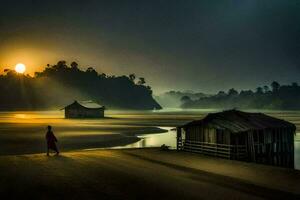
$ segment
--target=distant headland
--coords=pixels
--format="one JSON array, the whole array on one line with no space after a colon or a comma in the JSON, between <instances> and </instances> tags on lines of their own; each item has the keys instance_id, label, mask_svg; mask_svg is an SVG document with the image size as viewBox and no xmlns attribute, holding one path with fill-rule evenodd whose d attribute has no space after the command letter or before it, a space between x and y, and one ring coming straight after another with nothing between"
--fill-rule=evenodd
<instances>
[{"instance_id":1,"label":"distant headland","mask_svg":"<svg viewBox=\"0 0 300 200\"><path fill-rule=\"evenodd\" d=\"M277 82L273 81L270 86L261 86L256 88L256 91L248 90L243 90L239 92L233 88L227 92L221 91L218 94L197 98L199 99L193 99L188 96L183 96L181 99L181 108L203 108L207 109L211 108L218 109L229 109L233 108L244 109L259 109L282 110L300 110L300 86L295 82L288 85L281 85Z\"/></svg>"},{"instance_id":2,"label":"distant headland","mask_svg":"<svg viewBox=\"0 0 300 200\"><path fill-rule=\"evenodd\" d=\"M76 99L80 100L91 99L104 105L108 108L115 109L148 110L159 109L162 107L153 99L151 87L147 85L144 77L137 78L135 74L131 74L127 76L109 76L103 73L99 74L94 68L88 67L86 71L81 70L86 67L80 67L75 61L68 65L66 61L60 61L56 64L52 65L48 64L46 68L41 72L36 72L34 76L20 74L13 70L4 69L4 74L0 75L0 93L2 94L0 100L0 110L31 110L58 109L69 103Z\"/></svg>"}]
</instances>

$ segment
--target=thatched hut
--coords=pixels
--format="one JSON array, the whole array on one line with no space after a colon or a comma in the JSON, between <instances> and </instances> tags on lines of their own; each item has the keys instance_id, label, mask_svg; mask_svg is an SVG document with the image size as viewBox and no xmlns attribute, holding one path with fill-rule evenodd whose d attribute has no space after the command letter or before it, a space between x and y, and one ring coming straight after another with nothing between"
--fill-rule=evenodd
<instances>
[{"instance_id":1,"label":"thatched hut","mask_svg":"<svg viewBox=\"0 0 300 200\"><path fill-rule=\"evenodd\" d=\"M104 113L105 107L98 104L92 101L74 101L73 103L69 105L64 108L65 112L65 118L102 118L104 117Z\"/></svg>"},{"instance_id":2,"label":"thatched hut","mask_svg":"<svg viewBox=\"0 0 300 200\"><path fill-rule=\"evenodd\" d=\"M193 121L182 126L177 127L177 149L180 150L205 154L231 159L239 160L243 160L260 163L289 167L294 168L294 136L296 128L294 124L260 113L249 113L236 110L229 110L217 113L209 114L204 118L205 119Z\"/></svg>"}]
</instances>

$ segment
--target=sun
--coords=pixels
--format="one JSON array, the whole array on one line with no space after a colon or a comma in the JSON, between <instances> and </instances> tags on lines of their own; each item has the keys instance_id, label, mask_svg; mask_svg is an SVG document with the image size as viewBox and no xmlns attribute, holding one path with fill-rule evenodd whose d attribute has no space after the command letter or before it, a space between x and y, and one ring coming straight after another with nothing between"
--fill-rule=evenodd
<instances>
[{"instance_id":1,"label":"sun","mask_svg":"<svg viewBox=\"0 0 300 200\"><path fill-rule=\"evenodd\" d=\"M19 63L15 66L15 70L18 74L19 73L23 74L25 72L26 68L26 66L24 64L20 63Z\"/></svg>"}]
</instances>

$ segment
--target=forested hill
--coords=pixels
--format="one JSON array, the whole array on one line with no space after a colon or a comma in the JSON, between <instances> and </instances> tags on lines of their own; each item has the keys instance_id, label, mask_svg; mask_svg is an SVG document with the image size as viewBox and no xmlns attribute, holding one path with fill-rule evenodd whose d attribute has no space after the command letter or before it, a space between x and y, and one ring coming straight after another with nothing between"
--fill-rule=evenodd
<instances>
[{"instance_id":1,"label":"forested hill","mask_svg":"<svg viewBox=\"0 0 300 200\"><path fill-rule=\"evenodd\" d=\"M182 100L180 100L184 97L187 97L191 99L192 100L194 100L205 97L208 97L209 95L199 92L189 91L177 91L172 90L153 97L157 100L157 102L165 108L179 108L182 102Z\"/></svg>"},{"instance_id":2,"label":"forested hill","mask_svg":"<svg viewBox=\"0 0 300 200\"><path fill-rule=\"evenodd\" d=\"M161 106L153 99L151 87L147 86L144 78L136 78L134 74L127 76L108 76L104 73L98 74L93 68L89 68L85 71L81 70L76 62L72 62L69 67L65 61L60 61L54 65L49 65L41 72L36 72L34 77L17 74L14 70L5 70L5 74L0 76L0 110L27 110L56 109L61 108L75 100L93 100L102 104L108 108L117 109L140 109L144 110L161 109Z\"/></svg>"},{"instance_id":3,"label":"forested hill","mask_svg":"<svg viewBox=\"0 0 300 200\"><path fill-rule=\"evenodd\" d=\"M300 87L297 83L293 83L290 85L281 85L275 81L270 86L257 87L256 91L248 90L243 90L239 92L232 88L228 92L220 91L218 94L207 97L201 98L195 100L188 98L183 98L181 108L206 108L229 109L233 108L244 109L265 109L288 110L300 110Z\"/></svg>"}]
</instances>

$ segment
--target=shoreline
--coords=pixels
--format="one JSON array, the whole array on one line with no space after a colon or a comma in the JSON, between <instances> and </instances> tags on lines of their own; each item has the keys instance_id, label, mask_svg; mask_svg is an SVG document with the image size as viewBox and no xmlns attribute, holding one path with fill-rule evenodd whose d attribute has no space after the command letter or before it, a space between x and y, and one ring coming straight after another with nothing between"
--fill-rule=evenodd
<instances>
[{"instance_id":1,"label":"shoreline","mask_svg":"<svg viewBox=\"0 0 300 200\"><path fill-rule=\"evenodd\" d=\"M44 137L46 132L45 128L49 123L54 129L54 133L57 137L59 141L58 146L62 152L80 149L105 148L124 146L135 143L139 143L138 147L145 146L149 146L153 145L153 140L149 137L156 132L160 133L164 132L156 127L174 127L196 119L200 119L207 113L199 112L192 113L174 112L166 113L157 112L153 112L149 114L141 113L116 113L103 120L70 120L61 118L62 112L56 111L50 112L46 111L42 113L38 112L16 112L0 113L0 155L19 155L31 153L43 153L47 150ZM300 169L300 134L295 135L295 167ZM289 113L291 114L278 113L279 116L297 124L299 123L300 113ZM148 141L146 136L143 144L139 138L134 135L149 134ZM165 139L160 143L169 145L164 137L156 137L154 138Z\"/></svg>"},{"instance_id":2,"label":"shoreline","mask_svg":"<svg viewBox=\"0 0 300 200\"><path fill-rule=\"evenodd\" d=\"M55 133L58 139L58 147L61 152L68 152L76 150L90 149L94 148L98 149L103 148L111 148L130 145L142 140L143 139L137 136L144 135L148 135L165 133L168 131L160 127L131 126L119 127L110 126L98 127L93 127L91 131L89 126L87 130L83 128L71 127L64 127L56 126ZM23 126L22 124L18 124L19 127L13 124L13 130L10 130L10 126L1 126L0 131L0 156L11 155L21 155L41 153L46 152L46 145L44 137L44 125L39 125L25 124L28 126Z\"/></svg>"}]
</instances>

